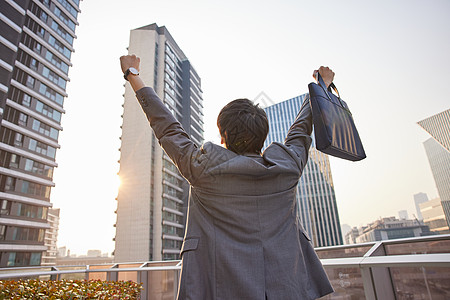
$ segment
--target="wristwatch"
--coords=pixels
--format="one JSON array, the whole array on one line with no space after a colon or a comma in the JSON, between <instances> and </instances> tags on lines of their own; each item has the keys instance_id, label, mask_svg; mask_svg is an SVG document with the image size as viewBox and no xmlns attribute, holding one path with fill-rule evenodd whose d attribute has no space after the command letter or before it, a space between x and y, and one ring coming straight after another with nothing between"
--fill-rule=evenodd
<instances>
[{"instance_id":1,"label":"wristwatch","mask_svg":"<svg viewBox=\"0 0 450 300\"><path fill-rule=\"evenodd\" d=\"M139 75L139 71L135 68L133 67L131 67L127 69L124 74L124 79L128 81L128 77L130 74L135 75Z\"/></svg>"}]
</instances>

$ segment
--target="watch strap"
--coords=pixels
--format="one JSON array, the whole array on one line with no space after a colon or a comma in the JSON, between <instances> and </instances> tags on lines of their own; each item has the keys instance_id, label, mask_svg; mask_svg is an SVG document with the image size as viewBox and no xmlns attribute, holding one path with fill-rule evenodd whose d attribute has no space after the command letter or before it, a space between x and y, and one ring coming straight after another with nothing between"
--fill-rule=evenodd
<instances>
[{"instance_id":1,"label":"watch strap","mask_svg":"<svg viewBox=\"0 0 450 300\"><path fill-rule=\"evenodd\" d=\"M130 69L127 69L124 74L124 78L127 82L128 80L128 76L130 73Z\"/></svg>"}]
</instances>

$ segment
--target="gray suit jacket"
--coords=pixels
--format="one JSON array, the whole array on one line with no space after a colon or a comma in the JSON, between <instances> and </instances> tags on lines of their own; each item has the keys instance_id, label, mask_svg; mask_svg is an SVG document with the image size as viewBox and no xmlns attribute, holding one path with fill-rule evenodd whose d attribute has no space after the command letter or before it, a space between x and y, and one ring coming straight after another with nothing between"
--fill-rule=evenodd
<instances>
[{"instance_id":1,"label":"gray suit jacket","mask_svg":"<svg viewBox=\"0 0 450 300\"><path fill-rule=\"evenodd\" d=\"M181 250L182 270L178 299L229 299L315 299L333 291L328 279L306 233L299 222L297 203L295 199L296 186L308 159L308 152L311 142L312 121L309 103L304 104L289 132L284 143L272 143L261 156L243 156L211 143L205 143L200 149L196 146L151 88L144 88L135 93L162 147L190 184L190 194L185 239Z\"/></svg>"}]
</instances>

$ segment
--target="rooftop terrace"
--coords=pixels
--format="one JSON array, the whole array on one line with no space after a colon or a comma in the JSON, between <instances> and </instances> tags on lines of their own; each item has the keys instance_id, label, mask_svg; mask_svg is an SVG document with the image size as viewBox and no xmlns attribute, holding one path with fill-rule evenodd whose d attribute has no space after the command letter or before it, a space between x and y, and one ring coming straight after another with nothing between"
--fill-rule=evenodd
<instances>
[{"instance_id":1,"label":"rooftop terrace","mask_svg":"<svg viewBox=\"0 0 450 300\"><path fill-rule=\"evenodd\" d=\"M320 258L336 292L321 299L381 299L385 300L396 299L450 299L450 235L437 235L427 237L390 240L360 244L316 248L317 253ZM99 265L48 267L6 268L0 269L0 279L36 278L57 280L62 279L70 279L130 280L143 283L144 288L141 295L141 299L175 299L181 267L180 261L161 261L155 262L118 263Z\"/></svg>"}]
</instances>

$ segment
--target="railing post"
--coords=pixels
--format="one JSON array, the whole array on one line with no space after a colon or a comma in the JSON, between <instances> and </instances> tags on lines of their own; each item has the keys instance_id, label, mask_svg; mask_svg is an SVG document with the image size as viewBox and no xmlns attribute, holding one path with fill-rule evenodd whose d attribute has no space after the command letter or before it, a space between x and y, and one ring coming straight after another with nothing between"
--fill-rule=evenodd
<instances>
[{"instance_id":1,"label":"railing post","mask_svg":"<svg viewBox=\"0 0 450 300\"><path fill-rule=\"evenodd\" d=\"M178 293L179 284L180 276L180 270L174 270L175 274L174 275L175 279L174 277L174 300L176 300Z\"/></svg>"},{"instance_id":2,"label":"railing post","mask_svg":"<svg viewBox=\"0 0 450 300\"><path fill-rule=\"evenodd\" d=\"M367 267L361 266L361 272L363 275L363 282L367 300L368 299L393 300L397 299L396 298L395 293L390 272L389 267ZM370 257L382 256L386 256L386 254L384 246L383 241L378 241L364 256L365 258Z\"/></svg>"},{"instance_id":3,"label":"railing post","mask_svg":"<svg viewBox=\"0 0 450 300\"><path fill-rule=\"evenodd\" d=\"M59 274L51 274L50 276L50 280L54 280L52 281L58 280ZM51 269L51 271L59 271L56 267L52 266Z\"/></svg>"},{"instance_id":4,"label":"railing post","mask_svg":"<svg viewBox=\"0 0 450 300\"><path fill-rule=\"evenodd\" d=\"M377 297L376 297L374 285L370 268L366 267L362 267L360 268L363 282L365 297L367 300L377 300Z\"/></svg>"},{"instance_id":5,"label":"railing post","mask_svg":"<svg viewBox=\"0 0 450 300\"><path fill-rule=\"evenodd\" d=\"M118 281L118 272L115 272L107 271L107 281ZM115 264L115 265L111 267L111 269L118 268L118 264Z\"/></svg>"},{"instance_id":6,"label":"railing post","mask_svg":"<svg viewBox=\"0 0 450 300\"><path fill-rule=\"evenodd\" d=\"M141 290L140 297L141 300L149 300L148 295L148 272L150 271L144 270L138 270L137 273L137 282L142 284L143 289ZM142 265L139 267L141 268L145 267L149 264L147 263L146 263Z\"/></svg>"}]
</instances>

